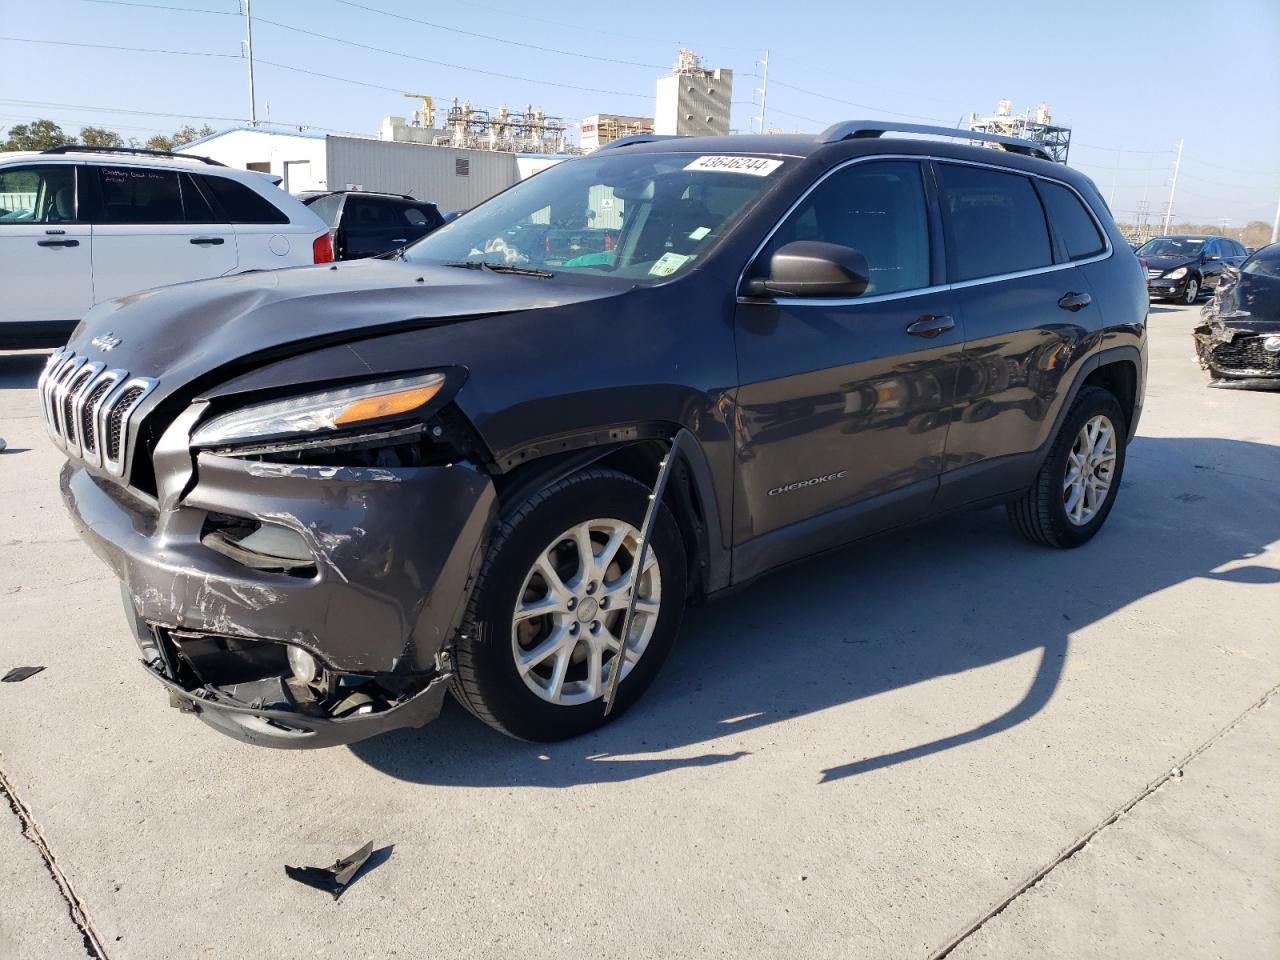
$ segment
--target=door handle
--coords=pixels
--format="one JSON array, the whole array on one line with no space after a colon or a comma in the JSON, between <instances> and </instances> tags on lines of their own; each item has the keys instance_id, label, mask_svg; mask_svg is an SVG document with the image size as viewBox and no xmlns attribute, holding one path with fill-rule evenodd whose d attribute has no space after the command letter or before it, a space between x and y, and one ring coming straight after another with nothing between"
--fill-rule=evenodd
<instances>
[{"instance_id":1,"label":"door handle","mask_svg":"<svg viewBox=\"0 0 1280 960\"><path fill-rule=\"evenodd\" d=\"M79 241L74 239L65 239L61 240L38 240L37 245L43 247L75 247L79 245Z\"/></svg>"},{"instance_id":2,"label":"door handle","mask_svg":"<svg viewBox=\"0 0 1280 960\"><path fill-rule=\"evenodd\" d=\"M1090 294L1078 292L1069 291L1060 298L1057 302L1058 307L1072 312L1076 312L1091 304L1092 300Z\"/></svg>"},{"instance_id":3,"label":"door handle","mask_svg":"<svg viewBox=\"0 0 1280 960\"><path fill-rule=\"evenodd\" d=\"M223 238L217 237L199 237L195 238L190 238L189 243L197 245L221 245L225 242Z\"/></svg>"},{"instance_id":4,"label":"door handle","mask_svg":"<svg viewBox=\"0 0 1280 960\"><path fill-rule=\"evenodd\" d=\"M951 316L943 315L924 315L907 327L906 331L909 335L932 338L955 327L955 322Z\"/></svg>"}]
</instances>

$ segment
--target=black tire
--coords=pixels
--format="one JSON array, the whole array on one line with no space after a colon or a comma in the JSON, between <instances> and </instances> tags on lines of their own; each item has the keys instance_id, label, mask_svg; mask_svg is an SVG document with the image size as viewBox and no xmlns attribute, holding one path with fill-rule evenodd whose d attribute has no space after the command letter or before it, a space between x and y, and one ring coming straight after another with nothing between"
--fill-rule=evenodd
<instances>
[{"instance_id":1,"label":"black tire","mask_svg":"<svg viewBox=\"0 0 1280 960\"><path fill-rule=\"evenodd\" d=\"M1125 460L1125 438L1127 434L1127 418L1114 395L1102 387L1085 386L1080 391L1068 412L1032 485L1022 496L1007 505L1008 515L1021 533L1033 542L1056 548L1074 548L1087 542L1101 529L1113 507L1121 485ZM1116 462L1110 486L1100 507L1087 523L1077 526L1068 517L1063 499L1063 482L1066 476L1068 456L1079 433L1086 423L1099 414L1107 416L1116 431Z\"/></svg>"},{"instance_id":2,"label":"black tire","mask_svg":"<svg viewBox=\"0 0 1280 960\"><path fill-rule=\"evenodd\" d=\"M471 596L455 649L456 675L450 687L456 699L483 722L512 737L532 741L558 741L583 734L605 724L602 698L575 705L558 705L541 698L526 685L515 665L512 647L512 618L519 590L538 555L563 532L585 521L611 517L641 529L650 489L627 474L595 466L569 476L536 493L505 514L492 541ZM658 673L677 635L686 600L685 554L678 525L666 506L660 506L649 548L657 560L661 581L661 599L654 631L641 657L622 678L610 720L622 714L644 692Z\"/></svg>"},{"instance_id":3,"label":"black tire","mask_svg":"<svg viewBox=\"0 0 1280 960\"><path fill-rule=\"evenodd\" d=\"M1181 302L1187 305L1192 305L1198 300L1200 295L1203 291L1199 277L1192 277L1188 281L1185 293L1180 298Z\"/></svg>"}]
</instances>

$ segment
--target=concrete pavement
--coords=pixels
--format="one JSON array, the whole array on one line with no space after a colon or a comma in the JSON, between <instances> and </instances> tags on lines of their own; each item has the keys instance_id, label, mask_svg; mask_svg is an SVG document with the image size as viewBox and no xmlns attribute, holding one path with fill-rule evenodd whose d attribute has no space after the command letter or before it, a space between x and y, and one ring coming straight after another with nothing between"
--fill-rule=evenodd
<instances>
[{"instance_id":1,"label":"concrete pavement","mask_svg":"<svg viewBox=\"0 0 1280 960\"><path fill-rule=\"evenodd\" d=\"M1108 528L1083 550L1053 553L1022 542L997 510L962 515L796 566L727 601L691 611L676 651L648 696L614 726L582 739L549 747L509 742L450 705L436 724L342 749L308 753L262 752L226 739L174 710L137 664L112 578L74 535L56 494L57 455L44 437L31 394L40 355L0 356L0 586L0 668L35 662L49 668L24 683L0 685L0 770L67 879L61 888L15 816L0 821L0 960L85 951L68 896L105 957L453 956L776 957L1273 956L1280 949L1275 770L1280 607L1280 395L1208 389L1190 351L1195 310L1154 307L1148 406ZM338 901L284 878L283 864L327 864L369 840L391 851Z\"/></svg>"}]
</instances>

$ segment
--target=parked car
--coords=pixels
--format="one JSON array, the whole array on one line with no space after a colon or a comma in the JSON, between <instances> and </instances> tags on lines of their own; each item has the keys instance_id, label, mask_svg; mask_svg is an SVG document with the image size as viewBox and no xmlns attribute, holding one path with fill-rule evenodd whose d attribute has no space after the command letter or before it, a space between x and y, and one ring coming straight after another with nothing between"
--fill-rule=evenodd
<instances>
[{"instance_id":1,"label":"parked car","mask_svg":"<svg viewBox=\"0 0 1280 960\"><path fill-rule=\"evenodd\" d=\"M0 152L0 278L6 294L0 299L0 347L60 346L92 305L154 287L254 270L327 262L332 259L329 235L318 218L262 174L228 168L204 158L141 149L60 147L38 152Z\"/></svg>"},{"instance_id":2,"label":"parked car","mask_svg":"<svg viewBox=\"0 0 1280 960\"><path fill-rule=\"evenodd\" d=\"M1238 271L1228 271L1213 300L1203 310L1204 322L1194 329L1197 357L1216 385L1280 389L1280 244L1272 244L1252 254Z\"/></svg>"},{"instance_id":3,"label":"parked car","mask_svg":"<svg viewBox=\"0 0 1280 960\"><path fill-rule=\"evenodd\" d=\"M1137 254L1147 271L1148 287L1151 296L1163 299L1176 300L1189 304L1196 302L1201 293L1215 289L1226 267L1241 265L1247 255L1243 246L1230 238L1206 236L1166 236L1153 238L1139 248Z\"/></svg>"},{"instance_id":4,"label":"parked car","mask_svg":"<svg viewBox=\"0 0 1280 960\"><path fill-rule=\"evenodd\" d=\"M393 251L422 238L445 223L435 204L416 200L408 195L355 191L333 191L307 194L302 199L308 207L330 226L336 259L347 260L376 256Z\"/></svg>"},{"instance_id":5,"label":"parked car","mask_svg":"<svg viewBox=\"0 0 1280 960\"><path fill-rule=\"evenodd\" d=\"M143 663L178 706L240 740L282 747L326 746L429 721L448 689L477 717L514 737L553 741L604 723L603 696L617 670L616 717L652 683L674 641L686 603L723 595L778 566L951 510L1003 503L1020 532L1047 547L1079 547L1099 532L1114 505L1143 404L1148 302L1142 272L1092 182L1023 141L1000 138L1001 152L956 142L990 135L917 127L947 141L884 137L900 127L851 121L814 136L644 137L618 141L517 184L393 257L166 288L97 307L39 382L50 433L66 455L62 495L80 533L119 576ZM617 225L615 244L571 258L545 244L552 211L560 231Z\"/></svg>"}]
</instances>

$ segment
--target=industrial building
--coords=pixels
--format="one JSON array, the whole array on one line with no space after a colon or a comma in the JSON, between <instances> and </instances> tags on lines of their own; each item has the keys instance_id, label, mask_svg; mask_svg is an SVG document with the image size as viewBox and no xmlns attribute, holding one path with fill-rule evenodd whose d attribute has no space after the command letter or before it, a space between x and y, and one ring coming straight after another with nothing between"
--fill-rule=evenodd
<instances>
[{"instance_id":1,"label":"industrial building","mask_svg":"<svg viewBox=\"0 0 1280 960\"><path fill-rule=\"evenodd\" d=\"M682 47L672 73L658 79L654 125L654 132L661 135L687 135L692 136L725 135L729 133L732 92L732 71L724 68L710 69L703 67L700 56Z\"/></svg>"},{"instance_id":2,"label":"industrial building","mask_svg":"<svg viewBox=\"0 0 1280 960\"><path fill-rule=\"evenodd\" d=\"M205 156L231 167L260 171L282 178L281 186L291 193L314 190L360 189L408 194L435 203L441 210L468 209L535 172L564 159L563 155L540 153L527 154L325 134L274 131L258 127L239 127L217 133L179 147L177 151ZM384 128L397 118L386 118Z\"/></svg>"},{"instance_id":3,"label":"industrial building","mask_svg":"<svg viewBox=\"0 0 1280 960\"><path fill-rule=\"evenodd\" d=\"M654 133L654 118L609 114L597 114L583 119L580 126L580 146L584 152L594 150L618 139L629 136Z\"/></svg>"},{"instance_id":4,"label":"industrial building","mask_svg":"<svg viewBox=\"0 0 1280 960\"><path fill-rule=\"evenodd\" d=\"M1020 115L1013 114L1011 101L1003 98L998 104L995 116L981 117L971 113L967 129L1015 137L1040 144L1054 161L1067 163L1071 133L1070 128L1053 124L1049 105L1041 102L1033 113L1029 110Z\"/></svg>"}]
</instances>

